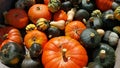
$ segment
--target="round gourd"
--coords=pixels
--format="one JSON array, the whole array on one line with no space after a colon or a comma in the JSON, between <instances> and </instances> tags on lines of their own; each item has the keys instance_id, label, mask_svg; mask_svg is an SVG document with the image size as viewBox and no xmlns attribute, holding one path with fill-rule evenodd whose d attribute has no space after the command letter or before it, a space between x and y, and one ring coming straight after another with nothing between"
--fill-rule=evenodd
<instances>
[{"instance_id":1,"label":"round gourd","mask_svg":"<svg viewBox=\"0 0 120 68\"><path fill-rule=\"evenodd\" d=\"M48 20L44 18L41 18L37 20L36 25L37 29L41 31L43 31L47 30L47 29L49 26L49 21Z\"/></svg>"},{"instance_id":2,"label":"round gourd","mask_svg":"<svg viewBox=\"0 0 120 68\"><path fill-rule=\"evenodd\" d=\"M45 68L81 68L85 67L88 61L88 57L85 49L79 42L69 37L65 36L58 36L60 37L56 37L49 40L45 46L43 50L42 58L42 62Z\"/></svg>"},{"instance_id":3,"label":"round gourd","mask_svg":"<svg viewBox=\"0 0 120 68\"><path fill-rule=\"evenodd\" d=\"M94 48L98 46L99 46L100 41L101 43L101 38L99 34L98 35L97 31L91 28L88 28L86 29L81 33L79 41L83 43L86 48Z\"/></svg>"},{"instance_id":4,"label":"round gourd","mask_svg":"<svg viewBox=\"0 0 120 68\"><path fill-rule=\"evenodd\" d=\"M10 67L15 67L16 66L23 60L25 52L24 51L23 47L20 45L14 42L9 42L5 44L4 45L1 49L0 52L0 59L2 63Z\"/></svg>"},{"instance_id":5,"label":"round gourd","mask_svg":"<svg viewBox=\"0 0 120 68\"><path fill-rule=\"evenodd\" d=\"M49 39L50 38L56 37L60 36L61 32L62 31L58 28L54 26L50 26L47 30L46 33Z\"/></svg>"},{"instance_id":6,"label":"round gourd","mask_svg":"<svg viewBox=\"0 0 120 68\"><path fill-rule=\"evenodd\" d=\"M115 52L113 48L107 44L105 43L100 43L100 47L95 49L94 53L93 51L94 58L94 62L97 63L101 64L103 67L104 68L114 68L115 58Z\"/></svg>"}]
</instances>

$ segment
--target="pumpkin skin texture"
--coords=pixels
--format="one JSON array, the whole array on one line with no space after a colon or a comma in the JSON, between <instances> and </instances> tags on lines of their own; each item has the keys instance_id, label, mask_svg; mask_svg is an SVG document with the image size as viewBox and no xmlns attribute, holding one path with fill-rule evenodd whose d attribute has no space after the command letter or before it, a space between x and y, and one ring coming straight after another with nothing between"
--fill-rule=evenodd
<instances>
[{"instance_id":1,"label":"pumpkin skin texture","mask_svg":"<svg viewBox=\"0 0 120 68\"><path fill-rule=\"evenodd\" d=\"M18 66L19 63L23 60L25 52L23 47L20 45L14 42L9 42L5 44L4 45L1 49L0 54L0 59L2 63L10 67L14 67Z\"/></svg>"},{"instance_id":2,"label":"pumpkin skin texture","mask_svg":"<svg viewBox=\"0 0 120 68\"><path fill-rule=\"evenodd\" d=\"M115 0L103 0L105 1L101 0L95 0L96 2L96 4L97 8L101 10L101 11L105 11L111 9L112 7L112 2Z\"/></svg>"},{"instance_id":3,"label":"pumpkin skin texture","mask_svg":"<svg viewBox=\"0 0 120 68\"><path fill-rule=\"evenodd\" d=\"M14 9L9 10L5 17L6 20L8 24L14 26L12 27L20 28L20 29L25 27L28 23L28 18L27 14L24 10L16 8Z\"/></svg>"},{"instance_id":4,"label":"pumpkin skin texture","mask_svg":"<svg viewBox=\"0 0 120 68\"><path fill-rule=\"evenodd\" d=\"M0 48L6 43L10 41L17 42L15 43L22 44L23 42L23 41L20 31L17 29L9 26L7 27L1 27L0 30L1 34L0 32L0 46L1 44Z\"/></svg>"},{"instance_id":5,"label":"pumpkin skin texture","mask_svg":"<svg viewBox=\"0 0 120 68\"><path fill-rule=\"evenodd\" d=\"M86 27L82 22L78 21L72 21L66 25L65 30L65 35L77 40L78 40L80 35L82 32L82 31L86 29Z\"/></svg>"},{"instance_id":6,"label":"pumpkin skin texture","mask_svg":"<svg viewBox=\"0 0 120 68\"><path fill-rule=\"evenodd\" d=\"M100 41L101 43L101 38L99 34L98 35L97 31L91 28L88 28L86 29L81 33L79 41L83 43L83 45L87 48L94 48L98 46L99 46Z\"/></svg>"},{"instance_id":7,"label":"pumpkin skin texture","mask_svg":"<svg viewBox=\"0 0 120 68\"><path fill-rule=\"evenodd\" d=\"M60 10L58 11L54 14L53 19L55 21L62 20L66 21L67 19L67 15L65 11L64 10Z\"/></svg>"},{"instance_id":8,"label":"pumpkin skin texture","mask_svg":"<svg viewBox=\"0 0 120 68\"><path fill-rule=\"evenodd\" d=\"M36 21L40 18L44 18L48 20L51 20L51 14L49 10L48 11L48 6L44 4L36 4L32 6L31 6L28 11L28 15L31 21L35 24L36 24Z\"/></svg>"},{"instance_id":9,"label":"pumpkin skin texture","mask_svg":"<svg viewBox=\"0 0 120 68\"><path fill-rule=\"evenodd\" d=\"M37 43L41 45L43 49L44 46L48 40L46 34L40 31L36 30L32 30L32 31L27 33L24 38L24 43L28 49L33 45L31 44Z\"/></svg>"},{"instance_id":10,"label":"pumpkin skin texture","mask_svg":"<svg viewBox=\"0 0 120 68\"><path fill-rule=\"evenodd\" d=\"M65 36L58 36L60 37L56 37L49 40L48 42L45 46L43 50L42 58L42 62L45 68L50 68L48 67L55 68L83 68L85 65L86 67L86 65L88 61L88 57L86 51L82 45L77 41L69 37Z\"/></svg>"}]
</instances>

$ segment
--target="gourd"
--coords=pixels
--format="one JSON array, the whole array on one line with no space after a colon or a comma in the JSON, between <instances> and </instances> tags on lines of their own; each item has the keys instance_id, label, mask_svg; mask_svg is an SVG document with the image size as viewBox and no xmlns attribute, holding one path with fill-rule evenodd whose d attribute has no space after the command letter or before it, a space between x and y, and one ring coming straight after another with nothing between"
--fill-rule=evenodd
<instances>
[{"instance_id":1,"label":"gourd","mask_svg":"<svg viewBox=\"0 0 120 68\"><path fill-rule=\"evenodd\" d=\"M114 67L115 59L115 52L113 48L109 45L105 43L100 43L100 47L99 47L96 49L95 50L93 53L94 57L94 62L100 64L102 64L100 65L104 67L102 68L109 68L107 67L112 68Z\"/></svg>"},{"instance_id":2,"label":"gourd","mask_svg":"<svg viewBox=\"0 0 120 68\"><path fill-rule=\"evenodd\" d=\"M48 4L48 8L50 12L51 11L53 13L59 10L61 5L61 1L59 0L50 0Z\"/></svg>"},{"instance_id":3,"label":"gourd","mask_svg":"<svg viewBox=\"0 0 120 68\"><path fill-rule=\"evenodd\" d=\"M42 62L45 68L50 68L48 67L55 68L81 68L85 67L88 61L88 58L87 53L84 47L77 41L69 37L65 36L58 36L60 37L56 37L49 40L46 44L43 50L42 58Z\"/></svg>"},{"instance_id":4,"label":"gourd","mask_svg":"<svg viewBox=\"0 0 120 68\"><path fill-rule=\"evenodd\" d=\"M50 25L48 20L44 18L39 18L36 23L36 26L38 30L43 31L47 30L47 29L49 26Z\"/></svg>"},{"instance_id":5,"label":"gourd","mask_svg":"<svg viewBox=\"0 0 120 68\"><path fill-rule=\"evenodd\" d=\"M85 45L84 46L84 47L89 48L93 48L98 47L100 42L101 42L101 38L97 31L96 30L91 28L88 28L86 29L81 33L79 41L80 42Z\"/></svg>"},{"instance_id":6,"label":"gourd","mask_svg":"<svg viewBox=\"0 0 120 68\"><path fill-rule=\"evenodd\" d=\"M20 67L19 66L22 61L24 57L25 52L23 46L15 42L8 42L2 46L0 52L0 60L1 62L9 67L18 67L16 66Z\"/></svg>"},{"instance_id":7,"label":"gourd","mask_svg":"<svg viewBox=\"0 0 120 68\"><path fill-rule=\"evenodd\" d=\"M119 38L118 34L112 31L108 30L105 32L105 34L103 38L104 41L108 42L108 44L112 46L116 46L118 42Z\"/></svg>"}]
</instances>

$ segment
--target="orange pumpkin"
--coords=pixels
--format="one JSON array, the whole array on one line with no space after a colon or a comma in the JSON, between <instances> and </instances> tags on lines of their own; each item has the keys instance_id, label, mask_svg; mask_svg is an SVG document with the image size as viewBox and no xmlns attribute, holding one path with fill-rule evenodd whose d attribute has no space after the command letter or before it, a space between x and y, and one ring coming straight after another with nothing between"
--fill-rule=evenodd
<instances>
[{"instance_id":1,"label":"orange pumpkin","mask_svg":"<svg viewBox=\"0 0 120 68\"><path fill-rule=\"evenodd\" d=\"M36 30L34 30L27 32L27 33L24 38L24 43L28 49L33 45L31 44L37 43L41 45L43 48L45 44L46 44L48 40L46 34L40 31Z\"/></svg>"},{"instance_id":2,"label":"orange pumpkin","mask_svg":"<svg viewBox=\"0 0 120 68\"><path fill-rule=\"evenodd\" d=\"M72 21L66 25L65 30L65 35L77 40L80 38L80 35L85 28L86 30L86 26L80 21Z\"/></svg>"},{"instance_id":3,"label":"orange pumpkin","mask_svg":"<svg viewBox=\"0 0 120 68\"><path fill-rule=\"evenodd\" d=\"M97 8L101 10L101 11L105 11L111 9L112 8L112 4L114 0L103 0L105 1L101 0L95 0L96 2L96 4Z\"/></svg>"},{"instance_id":4,"label":"orange pumpkin","mask_svg":"<svg viewBox=\"0 0 120 68\"><path fill-rule=\"evenodd\" d=\"M60 10L56 12L56 14L55 12L53 17L54 21L62 20L66 20L65 21L67 20L67 15L65 11L64 10Z\"/></svg>"},{"instance_id":5,"label":"orange pumpkin","mask_svg":"<svg viewBox=\"0 0 120 68\"><path fill-rule=\"evenodd\" d=\"M36 21L40 18L44 18L48 20L51 20L51 14L49 10L48 11L48 6L44 4L36 4L32 6L31 6L28 11L28 15L31 21L35 24L36 24Z\"/></svg>"},{"instance_id":6,"label":"orange pumpkin","mask_svg":"<svg viewBox=\"0 0 120 68\"><path fill-rule=\"evenodd\" d=\"M45 68L81 68L85 67L88 61L88 58L87 53L83 46L77 41L69 37L65 36L59 36L61 37L56 37L49 40L48 43L47 42L43 50L42 58L42 62Z\"/></svg>"},{"instance_id":7,"label":"orange pumpkin","mask_svg":"<svg viewBox=\"0 0 120 68\"><path fill-rule=\"evenodd\" d=\"M0 48L5 44L8 42L15 42L19 44L22 44L23 42L23 41L20 31L17 29L9 26L7 27L1 27L0 30Z\"/></svg>"},{"instance_id":8,"label":"orange pumpkin","mask_svg":"<svg viewBox=\"0 0 120 68\"><path fill-rule=\"evenodd\" d=\"M24 28L28 23L28 18L27 14L23 9L15 8L14 9L10 9L6 15L5 14L5 18L8 24L14 26L12 27L20 28Z\"/></svg>"}]
</instances>

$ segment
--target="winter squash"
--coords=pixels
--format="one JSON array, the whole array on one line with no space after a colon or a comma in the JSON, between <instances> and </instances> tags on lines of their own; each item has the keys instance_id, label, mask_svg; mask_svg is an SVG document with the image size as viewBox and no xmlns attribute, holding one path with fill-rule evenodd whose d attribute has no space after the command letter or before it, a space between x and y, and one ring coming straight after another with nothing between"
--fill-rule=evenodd
<instances>
[{"instance_id":1,"label":"winter squash","mask_svg":"<svg viewBox=\"0 0 120 68\"><path fill-rule=\"evenodd\" d=\"M101 10L101 11L105 11L110 9L114 9L119 5L115 2L113 1L115 0L103 0L105 1L101 0L95 0L95 1L97 8Z\"/></svg>"},{"instance_id":2,"label":"winter squash","mask_svg":"<svg viewBox=\"0 0 120 68\"><path fill-rule=\"evenodd\" d=\"M5 15L6 23L9 23L7 24L14 26L12 27L20 28L24 28L28 23L28 17L26 12L25 11L25 10L17 8L13 8L15 9L10 9Z\"/></svg>"},{"instance_id":3,"label":"winter squash","mask_svg":"<svg viewBox=\"0 0 120 68\"><path fill-rule=\"evenodd\" d=\"M72 3L69 1L64 1L63 3L62 1L61 8L59 9L65 10L63 11L68 12L72 7Z\"/></svg>"},{"instance_id":4,"label":"winter squash","mask_svg":"<svg viewBox=\"0 0 120 68\"><path fill-rule=\"evenodd\" d=\"M65 35L77 40L78 40L80 35L82 32L82 31L86 29L86 26L80 21L72 21L66 25L65 30Z\"/></svg>"},{"instance_id":5,"label":"winter squash","mask_svg":"<svg viewBox=\"0 0 120 68\"><path fill-rule=\"evenodd\" d=\"M84 9L80 9L76 11L74 18L76 20L83 21L83 19L84 19L88 20L90 15L88 11Z\"/></svg>"},{"instance_id":6,"label":"winter squash","mask_svg":"<svg viewBox=\"0 0 120 68\"><path fill-rule=\"evenodd\" d=\"M51 11L53 13L57 12L60 8L61 6L61 1L59 0L50 0L48 4L48 8L50 12Z\"/></svg>"},{"instance_id":7,"label":"winter squash","mask_svg":"<svg viewBox=\"0 0 120 68\"><path fill-rule=\"evenodd\" d=\"M38 30L43 31L47 30L47 29L49 26L49 21L47 19L43 18L39 18L36 23L36 26Z\"/></svg>"},{"instance_id":8,"label":"winter squash","mask_svg":"<svg viewBox=\"0 0 120 68\"><path fill-rule=\"evenodd\" d=\"M103 23L101 18L97 17L90 17L87 21L86 25L89 29L90 28L96 29L101 28Z\"/></svg>"},{"instance_id":9,"label":"winter squash","mask_svg":"<svg viewBox=\"0 0 120 68\"><path fill-rule=\"evenodd\" d=\"M56 37L60 36L61 32L61 31L58 27L54 26L50 26L46 31L46 33L49 39L50 38Z\"/></svg>"},{"instance_id":10,"label":"winter squash","mask_svg":"<svg viewBox=\"0 0 120 68\"><path fill-rule=\"evenodd\" d=\"M91 28L88 28L86 29L81 33L79 41L85 46L83 47L90 48L94 48L98 46L99 46L99 44L101 41L101 37L100 36L96 30Z\"/></svg>"},{"instance_id":11,"label":"winter squash","mask_svg":"<svg viewBox=\"0 0 120 68\"><path fill-rule=\"evenodd\" d=\"M111 68L114 68L115 58L115 52L113 48L107 44L105 43L100 43L100 47L96 48L94 52L93 51L94 58L94 62L100 64L102 64L100 65L104 67L102 68L109 68L107 67Z\"/></svg>"},{"instance_id":12,"label":"winter squash","mask_svg":"<svg viewBox=\"0 0 120 68\"><path fill-rule=\"evenodd\" d=\"M85 67L88 61L88 57L86 51L82 45L77 41L69 37L65 36L58 36L60 37L56 37L49 40L46 44L43 50L42 58L42 62L45 68L50 68L48 67L55 68L81 68Z\"/></svg>"},{"instance_id":13,"label":"winter squash","mask_svg":"<svg viewBox=\"0 0 120 68\"><path fill-rule=\"evenodd\" d=\"M62 20L66 21L67 19L67 14L64 10L61 10L57 11L55 14L54 12L53 20L55 21Z\"/></svg>"},{"instance_id":14,"label":"winter squash","mask_svg":"<svg viewBox=\"0 0 120 68\"><path fill-rule=\"evenodd\" d=\"M116 46L118 43L119 38L118 34L112 31L108 30L105 32L104 38L103 36L103 41L108 42L108 44L112 46Z\"/></svg>"},{"instance_id":15,"label":"winter squash","mask_svg":"<svg viewBox=\"0 0 120 68\"><path fill-rule=\"evenodd\" d=\"M20 62L23 60L24 56L24 52L25 52L23 47L21 46L23 45L20 45L14 42L8 42L5 44L4 45L1 49L0 52L0 59L2 63L10 67L17 67L18 66L19 67Z\"/></svg>"},{"instance_id":16,"label":"winter squash","mask_svg":"<svg viewBox=\"0 0 120 68\"><path fill-rule=\"evenodd\" d=\"M90 1L92 0L82 0L81 4L82 2L82 8L85 9L90 12L93 11L94 7L95 9L95 5Z\"/></svg>"},{"instance_id":17,"label":"winter squash","mask_svg":"<svg viewBox=\"0 0 120 68\"><path fill-rule=\"evenodd\" d=\"M29 32L25 35L24 40L24 42L25 46L29 49L33 44L38 43L41 47L42 45L42 49L48 40L47 41L47 37L46 34L38 30L33 30Z\"/></svg>"},{"instance_id":18,"label":"winter squash","mask_svg":"<svg viewBox=\"0 0 120 68\"><path fill-rule=\"evenodd\" d=\"M20 31L18 29L8 26L4 27L1 27L0 30L1 34L0 32L0 48L6 43L11 41L14 42L19 43L17 44L22 44L23 42L23 41Z\"/></svg>"},{"instance_id":19,"label":"winter squash","mask_svg":"<svg viewBox=\"0 0 120 68\"><path fill-rule=\"evenodd\" d=\"M36 24L36 21L40 18L44 18L48 20L51 20L51 14L49 10L48 11L48 6L44 4L36 4L32 6L31 6L28 11L28 16L31 21L35 24Z\"/></svg>"}]
</instances>

